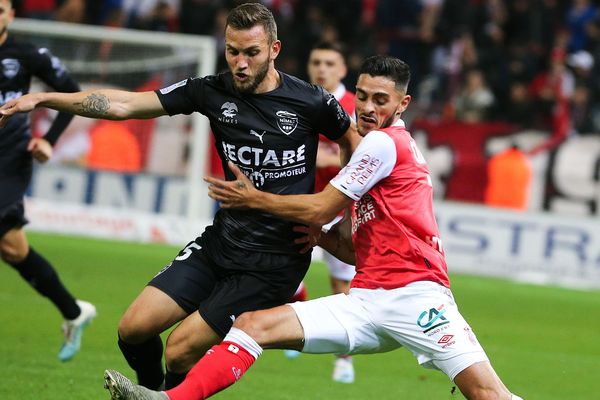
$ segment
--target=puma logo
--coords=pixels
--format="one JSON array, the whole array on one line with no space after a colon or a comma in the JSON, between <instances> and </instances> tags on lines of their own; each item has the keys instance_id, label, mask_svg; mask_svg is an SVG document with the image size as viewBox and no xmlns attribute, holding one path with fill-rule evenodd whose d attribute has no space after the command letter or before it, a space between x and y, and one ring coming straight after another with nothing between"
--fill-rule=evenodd
<instances>
[{"instance_id":1,"label":"puma logo","mask_svg":"<svg viewBox=\"0 0 600 400\"><path fill-rule=\"evenodd\" d=\"M264 145L263 138L263 137L266 132L267 131L263 131L262 134L260 134L253 130L250 130L250 134L255 136L259 138L261 143L263 143Z\"/></svg>"}]
</instances>

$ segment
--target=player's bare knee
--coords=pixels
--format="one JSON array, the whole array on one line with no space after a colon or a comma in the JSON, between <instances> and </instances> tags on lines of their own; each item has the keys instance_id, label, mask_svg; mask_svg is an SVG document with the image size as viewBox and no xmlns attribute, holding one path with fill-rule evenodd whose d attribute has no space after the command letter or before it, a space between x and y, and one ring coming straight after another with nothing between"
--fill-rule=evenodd
<instances>
[{"instance_id":1,"label":"player's bare knee","mask_svg":"<svg viewBox=\"0 0 600 400\"><path fill-rule=\"evenodd\" d=\"M252 316L255 312L244 312L237 317L234 322L233 327L246 331L246 328L250 326L252 323Z\"/></svg>"},{"instance_id":2,"label":"player's bare knee","mask_svg":"<svg viewBox=\"0 0 600 400\"><path fill-rule=\"evenodd\" d=\"M262 318L260 318L261 313L256 311L246 312L237 317L235 321L233 326L243 331L251 337L258 343L262 343L263 339L268 336L268 327L265 323Z\"/></svg>"},{"instance_id":3,"label":"player's bare knee","mask_svg":"<svg viewBox=\"0 0 600 400\"><path fill-rule=\"evenodd\" d=\"M140 322L135 316L130 316L127 312L119 322L118 329L118 333L120 338L125 342L131 344L139 344L144 342L152 337L154 333L145 328L145 325Z\"/></svg>"}]
</instances>

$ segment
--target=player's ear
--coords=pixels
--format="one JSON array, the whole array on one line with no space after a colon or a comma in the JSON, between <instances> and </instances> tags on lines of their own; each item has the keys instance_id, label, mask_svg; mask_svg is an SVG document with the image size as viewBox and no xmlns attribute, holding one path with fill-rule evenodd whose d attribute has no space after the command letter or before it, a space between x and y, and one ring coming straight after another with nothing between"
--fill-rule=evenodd
<instances>
[{"instance_id":1,"label":"player's ear","mask_svg":"<svg viewBox=\"0 0 600 400\"><path fill-rule=\"evenodd\" d=\"M412 99L410 95L404 95L399 105L399 109L400 113L404 112L407 108L411 100Z\"/></svg>"},{"instance_id":2,"label":"player's ear","mask_svg":"<svg viewBox=\"0 0 600 400\"><path fill-rule=\"evenodd\" d=\"M282 45L280 40L275 40L271 45L271 60L275 60L280 52L281 50Z\"/></svg>"}]
</instances>

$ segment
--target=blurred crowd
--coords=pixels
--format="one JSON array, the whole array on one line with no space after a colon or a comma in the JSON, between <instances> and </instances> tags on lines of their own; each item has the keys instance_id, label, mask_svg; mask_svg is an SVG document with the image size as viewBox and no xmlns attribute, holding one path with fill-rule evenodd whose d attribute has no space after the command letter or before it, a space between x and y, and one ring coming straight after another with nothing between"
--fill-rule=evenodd
<instances>
[{"instance_id":1,"label":"blurred crowd","mask_svg":"<svg viewBox=\"0 0 600 400\"><path fill-rule=\"evenodd\" d=\"M562 135L600 133L600 1L585 0L264 0L278 19L280 37L284 45L278 64L279 69L306 78L305 65L311 45L323 40L345 43L350 74L345 79L346 87L353 88L359 64L364 57L376 53L387 53L405 60L412 68L413 78L410 90L414 98L413 112L420 116L436 119L453 119L467 122L504 121L526 129L556 130L564 127ZM102 25L215 36L222 47L223 26L228 10L244 1L219 0L14 0L19 16ZM225 67L222 56L219 68Z\"/></svg>"}]
</instances>

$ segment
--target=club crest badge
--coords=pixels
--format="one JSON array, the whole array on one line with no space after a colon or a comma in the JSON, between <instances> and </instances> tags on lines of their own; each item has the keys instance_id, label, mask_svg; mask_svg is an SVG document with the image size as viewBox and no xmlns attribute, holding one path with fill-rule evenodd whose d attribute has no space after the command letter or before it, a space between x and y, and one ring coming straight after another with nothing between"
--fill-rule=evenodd
<instances>
[{"instance_id":1,"label":"club crest badge","mask_svg":"<svg viewBox=\"0 0 600 400\"><path fill-rule=\"evenodd\" d=\"M286 135L290 135L297 128L298 124L298 119L297 115L287 111L280 110L276 112L277 120L277 124L280 130Z\"/></svg>"},{"instance_id":2,"label":"club crest badge","mask_svg":"<svg viewBox=\"0 0 600 400\"><path fill-rule=\"evenodd\" d=\"M236 104L232 102L225 102L221 107L222 111L222 115L227 118L233 118L237 115L238 111L238 108Z\"/></svg>"},{"instance_id":3,"label":"club crest badge","mask_svg":"<svg viewBox=\"0 0 600 400\"><path fill-rule=\"evenodd\" d=\"M5 77L9 79L14 78L18 73L20 69L20 64L18 60L14 59L6 58L8 59L4 59L1 61L2 67L2 71Z\"/></svg>"}]
</instances>

